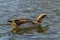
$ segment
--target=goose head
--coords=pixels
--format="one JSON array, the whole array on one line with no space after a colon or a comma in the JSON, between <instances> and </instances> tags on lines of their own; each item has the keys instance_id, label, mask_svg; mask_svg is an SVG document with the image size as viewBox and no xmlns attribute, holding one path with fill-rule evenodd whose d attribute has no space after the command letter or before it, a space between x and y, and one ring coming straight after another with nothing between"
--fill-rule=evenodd
<instances>
[{"instance_id":1,"label":"goose head","mask_svg":"<svg viewBox=\"0 0 60 40\"><path fill-rule=\"evenodd\" d=\"M47 18L49 17L45 14L40 14L36 19L34 22L37 24L38 24L42 21L41 20L45 18L46 17Z\"/></svg>"}]
</instances>

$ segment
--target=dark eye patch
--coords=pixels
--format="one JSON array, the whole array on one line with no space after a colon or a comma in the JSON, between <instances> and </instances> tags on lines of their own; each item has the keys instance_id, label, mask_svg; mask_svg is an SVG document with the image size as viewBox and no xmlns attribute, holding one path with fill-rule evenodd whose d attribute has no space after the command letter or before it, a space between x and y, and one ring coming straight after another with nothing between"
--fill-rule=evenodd
<instances>
[{"instance_id":1,"label":"dark eye patch","mask_svg":"<svg viewBox=\"0 0 60 40\"><path fill-rule=\"evenodd\" d=\"M46 17L48 15L44 15L42 18Z\"/></svg>"}]
</instances>

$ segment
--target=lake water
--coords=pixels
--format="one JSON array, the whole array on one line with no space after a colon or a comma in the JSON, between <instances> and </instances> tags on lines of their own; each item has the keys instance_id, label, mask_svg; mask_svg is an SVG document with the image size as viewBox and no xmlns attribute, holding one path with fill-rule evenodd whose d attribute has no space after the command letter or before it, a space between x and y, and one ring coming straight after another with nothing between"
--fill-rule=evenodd
<instances>
[{"instance_id":1,"label":"lake water","mask_svg":"<svg viewBox=\"0 0 60 40\"><path fill-rule=\"evenodd\" d=\"M0 0L0 40L60 40L60 0ZM42 20L41 26L44 27L48 25L49 25L49 28L46 32L48 33L42 33L38 34L34 33L35 34L28 34L20 35L16 34L14 35L11 33L7 33L11 30L11 26L9 25L8 24L7 20L10 19L23 18L28 18L32 20L35 20L38 15L42 13L44 13L48 15L49 19L46 19Z\"/></svg>"}]
</instances>

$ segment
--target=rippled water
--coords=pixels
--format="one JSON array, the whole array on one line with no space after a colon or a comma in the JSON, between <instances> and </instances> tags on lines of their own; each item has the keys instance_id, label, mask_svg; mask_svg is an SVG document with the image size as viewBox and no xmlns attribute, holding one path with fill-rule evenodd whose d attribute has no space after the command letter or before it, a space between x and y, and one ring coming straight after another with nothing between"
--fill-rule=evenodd
<instances>
[{"instance_id":1,"label":"rippled water","mask_svg":"<svg viewBox=\"0 0 60 40\"><path fill-rule=\"evenodd\" d=\"M60 0L0 0L0 40L60 40ZM37 33L31 34L27 34L21 35L15 34L15 35L11 33L7 33L11 30L11 26L9 25L8 24L7 20L10 19L23 18L28 18L32 20L35 20L38 15L42 13L44 13L48 15L49 17L49 19L46 19L42 20L42 24L41 22L42 27L47 26L45 25L49 25L49 30L48 28L47 33L35 34Z\"/></svg>"}]
</instances>

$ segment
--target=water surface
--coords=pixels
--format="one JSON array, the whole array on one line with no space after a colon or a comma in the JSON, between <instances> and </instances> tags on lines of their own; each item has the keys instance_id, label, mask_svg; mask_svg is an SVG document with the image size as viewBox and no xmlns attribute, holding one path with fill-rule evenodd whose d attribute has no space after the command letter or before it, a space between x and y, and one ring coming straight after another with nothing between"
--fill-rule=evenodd
<instances>
[{"instance_id":1,"label":"water surface","mask_svg":"<svg viewBox=\"0 0 60 40\"><path fill-rule=\"evenodd\" d=\"M60 0L0 0L0 40L60 40ZM31 34L20 35L16 34L14 35L11 33L7 33L11 30L11 26L9 25L8 24L7 20L10 19L23 18L28 18L32 20L35 20L38 15L42 13L44 13L48 15L49 17L49 19L45 19L41 21L43 22L41 23L42 27L46 27L44 26L49 25L49 30L48 28L47 33L43 34L45 33L35 34L37 33Z\"/></svg>"}]
</instances>

